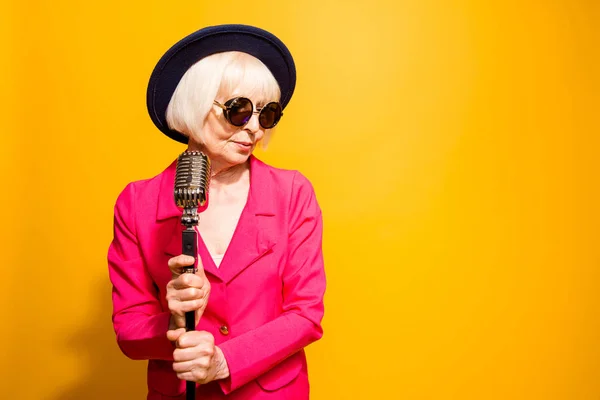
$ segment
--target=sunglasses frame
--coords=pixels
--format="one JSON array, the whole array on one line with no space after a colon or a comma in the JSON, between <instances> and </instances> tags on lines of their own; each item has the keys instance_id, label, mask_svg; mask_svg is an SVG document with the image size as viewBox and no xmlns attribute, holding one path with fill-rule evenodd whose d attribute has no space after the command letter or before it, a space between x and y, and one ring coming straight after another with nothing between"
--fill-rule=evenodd
<instances>
[{"instance_id":1,"label":"sunglasses frame","mask_svg":"<svg viewBox=\"0 0 600 400\"><path fill-rule=\"evenodd\" d=\"M281 104L278 102L273 101L268 103L264 106L260 108L256 108L256 111L254 111L254 105L251 100L247 98L242 96L238 96L226 101L225 104L222 104L216 100L214 100L214 105L216 105L224 110L223 113L227 121L232 125L238 127L243 126L246 124L238 125L233 123L230 117L230 112L232 108L230 104L237 100L247 100L253 108L252 115L259 114L259 122L260 126L264 129L271 129L275 127L279 122L283 115L283 111L281 111L279 117L272 126L267 128L260 123L260 115L264 109L271 104L277 104L281 110L282 109Z\"/></svg>"}]
</instances>

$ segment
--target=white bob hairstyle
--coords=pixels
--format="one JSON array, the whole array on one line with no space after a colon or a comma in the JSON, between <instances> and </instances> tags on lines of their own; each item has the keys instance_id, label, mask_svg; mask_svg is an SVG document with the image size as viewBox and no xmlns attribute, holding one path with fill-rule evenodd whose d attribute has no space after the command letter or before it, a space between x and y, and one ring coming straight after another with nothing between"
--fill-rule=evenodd
<instances>
[{"instance_id":1,"label":"white bob hairstyle","mask_svg":"<svg viewBox=\"0 0 600 400\"><path fill-rule=\"evenodd\" d=\"M214 100L220 99L224 102L236 96L242 96L251 99L256 109L272 101L279 101L281 93L278 83L268 68L258 59L244 52L231 51L213 54L200 60L189 68L181 79L172 96L166 111L166 117L169 128L182 133L188 136L193 135L203 140L202 132L205 119L213 107ZM267 144L273 129L267 129L261 142L264 148Z\"/></svg>"}]
</instances>

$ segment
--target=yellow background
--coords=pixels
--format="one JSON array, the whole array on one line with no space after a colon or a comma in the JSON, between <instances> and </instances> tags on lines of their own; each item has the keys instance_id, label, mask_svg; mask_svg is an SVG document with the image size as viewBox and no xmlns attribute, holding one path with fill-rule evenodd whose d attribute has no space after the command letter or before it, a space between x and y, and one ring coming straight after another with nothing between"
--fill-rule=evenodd
<instances>
[{"instance_id":1,"label":"yellow background","mask_svg":"<svg viewBox=\"0 0 600 400\"><path fill-rule=\"evenodd\" d=\"M2 258L0 399L142 399L145 395L145 363L127 360L116 347L110 321L110 292L105 255L112 235L112 206L125 183L157 174L185 148L157 132L145 109L145 86L154 64L170 45L201 26L230 22L258 25L277 34L294 53L298 70L298 89L267 152L257 155L273 165L300 170L313 182L325 217L325 251L328 280L324 339L308 348L313 399L600 399L599 194L599 37L600 3L596 0L449 1L414 0L238 2L224 1L6 1L0 6L1 82Z\"/></svg>"}]
</instances>

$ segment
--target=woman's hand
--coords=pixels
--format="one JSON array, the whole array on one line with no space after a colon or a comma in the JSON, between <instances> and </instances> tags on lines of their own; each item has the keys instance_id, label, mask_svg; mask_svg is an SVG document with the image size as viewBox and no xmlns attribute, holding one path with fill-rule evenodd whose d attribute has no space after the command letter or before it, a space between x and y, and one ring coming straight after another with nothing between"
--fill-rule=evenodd
<instances>
[{"instance_id":1,"label":"woman's hand","mask_svg":"<svg viewBox=\"0 0 600 400\"><path fill-rule=\"evenodd\" d=\"M167 335L168 339L175 342L176 348L173 354L174 359L173 368L179 379L205 384L214 380L227 378L229 374L227 363L220 348L214 345L214 339L213 335L205 331L191 331L187 332L182 328L174 330L170 330Z\"/></svg>"},{"instance_id":2,"label":"woman's hand","mask_svg":"<svg viewBox=\"0 0 600 400\"><path fill-rule=\"evenodd\" d=\"M195 274L187 273L183 273L183 268L194 264L195 260L192 256L180 255L169 259L168 265L172 273L172 279L167 285L166 299L168 303L168 307L172 314L169 329L174 330L180 328L185 328L185 313L189 311L195 311L195 323L197 325L205 309L208 302L210 291L210 283L206 277L200 258L198 258L198 269Z\"/></svg>"}]
</instances>

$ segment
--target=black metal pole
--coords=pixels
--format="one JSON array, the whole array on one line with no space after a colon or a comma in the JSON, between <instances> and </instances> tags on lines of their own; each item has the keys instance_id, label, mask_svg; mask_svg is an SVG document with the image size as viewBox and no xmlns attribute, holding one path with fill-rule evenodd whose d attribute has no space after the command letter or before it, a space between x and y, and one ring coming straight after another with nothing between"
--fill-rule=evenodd
<instances>
[{"instance_id":1,"label":"black metal pole","mask_svg":"<svg viewBox=\"0 0 600 400\"><path fill-rule=\"evenodd\" d=\"M182 233L182 254L183 254L197 258L197 235L195 229L189 225ZM195 311L190 311L185 313L185 319L186 331L195 331ZM196 382L190 381L186 381L186 400L195 400L195 396ZM184 267L184 273L195 273L197 269L196 267L196 263L193 265L188 267Z\"/></svg>"}]
</instances>

